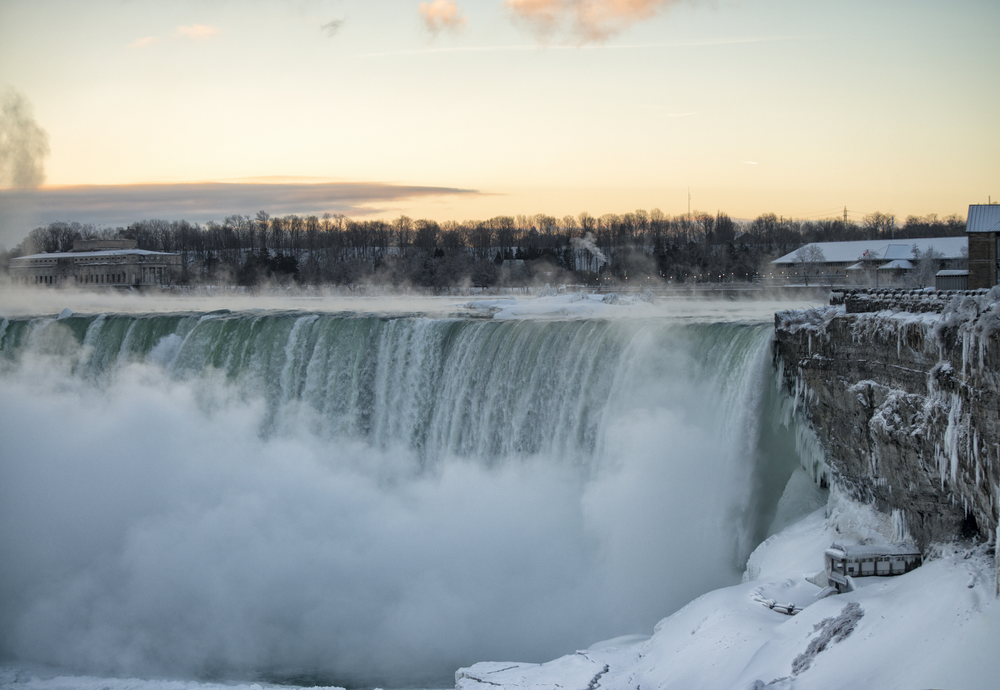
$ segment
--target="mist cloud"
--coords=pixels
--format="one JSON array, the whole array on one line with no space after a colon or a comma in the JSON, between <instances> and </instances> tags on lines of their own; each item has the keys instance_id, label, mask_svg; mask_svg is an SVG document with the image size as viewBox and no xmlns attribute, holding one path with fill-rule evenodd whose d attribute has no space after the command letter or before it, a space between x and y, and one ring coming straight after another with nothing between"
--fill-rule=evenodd
<instances>
[{"instance_id":1,"label":"mist cloud","mask_svg":"<svg viewBox=\"0 0 1000 690\"><path fill-rule=\"evenodd\" d=\"M0 372L0 655L103 674L185 676L320 673L326 681L399 684L444 683L457 666L495 657L542 661L606 637L650 630L656 620L703 590L733 581L727 510L742 482L720 480L732 473L730 451L715 428L703 429L675 405L681 399L688 411L715 402L698 382L652 376L646 366L637 367L649 385L629 385L627 398L609 408L606 442L615 458L590 479L577 465L539 454L489 467L471 460L440 458L437 471L425 472L412 449L395 445L382 449L343 436L323 434L324 421L305 408L289 411L286 425L264 438L260 432L266 404L255 395L210 374L180 382L153 364L123 366L102 385L73 375L75 341L58 322L20 366ZM649 350L650 358L688 372L690 363L671 346Z\"/></svg>"},{"instance_id":2,"label":"mist cloud","mask_svg":"<svg viewBox=\"0 0 1000 690\"><path fill-rule=\"evenodd\" d=\"M0 95L0 187L10 187L21 189L36 187L45 181L44 160L49 153L48 133L35 121L30 103L20 93L13 89L6 89Z\"/></svg>"},{"instance_id":3,"label":"mist cloud","mask_svg":"<svg viewBox=\"0 0 1000 690\"><path fill-rule=\"evenodd\" d=\"M585 43L603 41L637 23L647 19L679 2L679 0L504 0L504 6L517 21L526 25L543 39L547 40L565 34L571 36L576 42Z\"/></svg>"},{"instance_id":4,"label":"mist cloud","mask_svg":"<svg viewBox=\"0 0 1000 690\"><path fill-rule=\"evenodd\" d=\"M424 2L420 3L418 10L425 27L431 34L436 35L443 30L457 31L466 25L466 19L459 12L456 3L452 0L432 0L432 2Z\"/></svg>"}]
</instances>

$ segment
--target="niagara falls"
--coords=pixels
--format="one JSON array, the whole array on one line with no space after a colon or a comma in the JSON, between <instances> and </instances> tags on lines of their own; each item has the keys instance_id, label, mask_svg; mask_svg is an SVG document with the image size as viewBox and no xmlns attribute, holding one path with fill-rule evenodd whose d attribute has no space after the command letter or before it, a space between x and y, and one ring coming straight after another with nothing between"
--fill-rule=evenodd
<instances>
[{"instance_id":1,"label":"niagara falls","mask_svg":"<svg viewBox=\"0 0 1000 690\"><path fill-rule=\"evenodd\" d=\"M844 688L996 690L1000 685L1000 141L996 136L999 2L638 0L0 0L0 690L827 690Z\"/></svg>"},{"instance_id":2,"label":"niagara falls","mask_svg":"<svg viewBox=\"0 0 1000 690\"><path fill-rule=\"evenodd\" d=\"M712 588L738 582L744 560L768 531L786 480L798 465L793 430L785 427L769 355L770 325L738 314L678 318L648 305L648 318L483 319L471 314L332 313L270 310L71 315L0 320L4 456L2 491L4 649L26 659L94 673L317 682L355 686L445 686L456 667L498 656L543 660L605 638L648 631L661 616Z\"/></svg>"}]
</instances>

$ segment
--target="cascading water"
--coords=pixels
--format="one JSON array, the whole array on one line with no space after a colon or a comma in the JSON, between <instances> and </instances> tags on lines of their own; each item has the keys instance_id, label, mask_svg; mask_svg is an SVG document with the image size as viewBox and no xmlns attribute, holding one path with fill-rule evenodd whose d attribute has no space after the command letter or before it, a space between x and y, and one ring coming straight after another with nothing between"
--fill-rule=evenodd
<instances>
[{"instance_id":1,"label":"cascading water","mask_svg":"<svg viewBox=\"0 0 1000 690\"><path fill-rule=\"evenodd\" d=\"M318 680L354 685L447 683L455 667L484 659L510 658L542 660L617 634L640 632L702 592L737 581L747 554L765 534L781 489L797 462L791 433L782 429L769 355L770 326L738 323L682 323L667 319L506 321L289 312L98 316L0 320L0 656L93 673L195 677Z\"/></svg>"}]
</instances>

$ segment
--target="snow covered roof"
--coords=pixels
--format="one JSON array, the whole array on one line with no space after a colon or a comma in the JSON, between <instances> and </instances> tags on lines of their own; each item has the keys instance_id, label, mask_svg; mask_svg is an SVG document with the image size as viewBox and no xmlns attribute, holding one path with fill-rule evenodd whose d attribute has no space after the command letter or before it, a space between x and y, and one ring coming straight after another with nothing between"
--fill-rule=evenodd
<instances>
[{"instance_id":1,"label":"snow covered roof","mask_svg":"<svg viewBox=\"0 0 1000 690\"><path fill-rule=\"evenodd\" d=\"M968 270L950 269L944 269L939 271L935 274L937 277L960 276L968 276L969 272Z\"/></svg>"},{"instance_id":2,"label":"snow covered roof","mask_svg":"<svg viewBox=\"0 0 1000 690\"><path fill-rule=\"evenodd\" d=\"M897 259L889 262L878 267L879 270L910 270L914 268L914 264L906 259Z\"/></svg>"},{"instance_id":3,"label":"snow covered roof","mask_svg":"<svg viewBox=\"0 0 1000 690\"><path fill-rule=\"evenodd\" d=\"M996 204L983 205L979 204L969 206L966 228L966 233L995 232L1000 232L1000 205Z\"/></svg>"},{"instance_id":4,"label":"snow covered roof","mask_svg":"<svg viewBox=\"0 0 1000 690\"><path fill-rule=\"evenodd\" d=\"M866 558L893 555L921 555L920 549L903 544L875 544L865 545L833 543L826 553L836 557L859 558Z\"/></svg>"},{"instance_id":5,"label":"snow covered roof","mask_svg":"<svg viewBox=\"0 0 1000 690\"><path fill-rule=\"evenodd\" d=\"M18 257L11 261L18 261L48 259L75 258L96 258L114 256L136 255L151 256L176 256L179 254L137 249L119 249L117 250L108 250L84 252L64 252L42 253Z\"/></svg>"},{"instance_id":6,"label":"snow covered roof","mask_svg":"<svg viewBox=\"0 0 1000 690\"><path fill-rule=\"evenodd\" d=\"M965 257L967 253L968 241L965 236L954 237L922 238L890 241L882 240L870 240L839 242L824 242L805 245L818 247L822 251L823 259L812 263L846 263L858 261L868 251L868 260L885 261L913 258L913 248L917 247L922 253L932 248L944 259L956 259ZM772 264L787 265L803 263L796 255L800 248L773 261Z\"/></svg>"}]
</instances>

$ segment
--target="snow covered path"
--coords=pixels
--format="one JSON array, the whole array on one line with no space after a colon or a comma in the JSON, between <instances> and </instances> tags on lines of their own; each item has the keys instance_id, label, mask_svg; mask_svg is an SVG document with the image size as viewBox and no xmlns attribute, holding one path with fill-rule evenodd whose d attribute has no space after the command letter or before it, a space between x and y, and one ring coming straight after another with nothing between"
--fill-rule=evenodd
<instances>
[{"instance_id":1,"label":"snow covered path","mask_svg":"<svg viewBox=\"0 0 1000 690\"><path fill-rule=\"evenodd\" d=\"M1000 605L994 597L993 562L982 547L968 551L952 546L941 547L939 555L908 575L884 578L857 578L858 591L815 600L819 588L804 579L822 567L822 552L836 536L821 509L762 544L752 559L760 574L758 579L706 594L659 623L652 637L613 640L544 664L480 663L456 673L457 690L580 690L725 689L747 690L766 687L801 690L858 687L889 689L938 687L995 689L1000 683ZM766 607L762 602L769 599L806 608L791 618Z\"/></svg>"}]
</instances>

